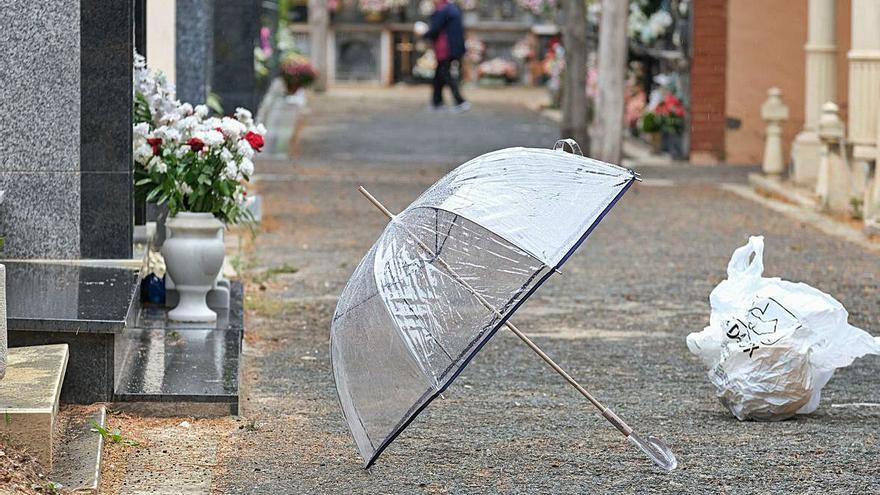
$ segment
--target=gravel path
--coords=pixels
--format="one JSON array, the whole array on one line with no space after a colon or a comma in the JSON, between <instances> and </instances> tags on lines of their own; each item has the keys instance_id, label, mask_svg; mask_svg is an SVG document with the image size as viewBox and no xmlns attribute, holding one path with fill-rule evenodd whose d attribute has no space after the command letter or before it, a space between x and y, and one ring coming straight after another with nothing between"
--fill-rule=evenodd
<instances>
[{"instance_id":1,"label":"gravel path","mask_svg":"<svg viewBox=\"0 0 880 495\"><path fill-rule=\"evenodd\" d=\"M404 207L443 173L468 158L493 149L514 145L551 147L556 127L519 104L520 93L475 92L475 110L465 115L431 114L424 110L426 90L336 91L310 101L311 112L304 116L293 160L260 163L265 222L247 265L252 273L274 268L272 276L257 277L250 287L246 362L243 374L243 411L254 427L237 429L223 439L213 483L215 492L233 493L880 493L880 407L844 406L853 403L880 403L880 358L866 358L837 373L823 394L822 408L814 415L780 423L739 423L716 401L702 365L686 349L684 337L708 324L708 293L724 276L729 254L752 234L766 235L766 274L812 284L834 295L851 311L851 323L880 334L880 256L718 188L719 181L744 182L745 168L652 168L641 171L648 180L628 193L565 267L564 275L553 277L513 318L553 357L638 430L662 436L678 454L680 469L667 475L654 468L517 339L504 330L477 356L456 382L389 447L372 470L364 471L337 406L328 353L329 322L337 297L357 262L383 228L384 220L355 191L361 183L395 211Z\"/></svg>"}]
</instances>

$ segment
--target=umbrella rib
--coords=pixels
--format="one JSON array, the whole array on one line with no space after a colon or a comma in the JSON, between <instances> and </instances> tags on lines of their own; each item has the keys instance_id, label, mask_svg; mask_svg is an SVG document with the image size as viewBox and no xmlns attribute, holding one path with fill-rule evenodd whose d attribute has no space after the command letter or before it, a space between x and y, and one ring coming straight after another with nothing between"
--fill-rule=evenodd
<instances>
[{"instance_id":1,"label":"umbrella rib","mask_svg":"<svg viewBox=\"0 0 880 495\"><path fill-rule=\"evenodd\" d=\"M633 433L633 429L629 426L612 411L601 403L560 366L535 343L512 323L508 319L504 324L510 330L583 396L600 411L603 417L615 426L623 435L628 437ZM504 319L504 315L479 293L450 266L443 259L439 257L419 238L402 226L404 231L408 233L416 242L425 251L436 261L442 265L455 280L473 294L484 307L492 312L499 318ZM359 190L371 203L391 220L393 221L395 217L388 209L365 189L362 185Z\"/></svg>"}]
</instances>

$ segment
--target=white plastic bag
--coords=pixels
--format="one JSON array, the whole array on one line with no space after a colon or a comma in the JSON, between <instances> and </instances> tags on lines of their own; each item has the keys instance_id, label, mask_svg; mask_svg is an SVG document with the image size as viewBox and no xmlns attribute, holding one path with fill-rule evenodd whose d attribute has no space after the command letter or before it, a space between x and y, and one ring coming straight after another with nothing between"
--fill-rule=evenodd
<instances>
[{"instance_id":1,"label":"white plastic bag","mask_svg":"<svg viewBox=\"0 0 880 495\"><path fill-rule=\"evenodd\" d=\"M829 295L805 284L788 282L777 278L763 278L763 236L750 237L749 243L734 252L727 269L728 279L720 283L710 294L711 313L709 326L701 332L688 334L687 345L691 352L700 357L710 369L708 376L717 389L717 397L740 420L776 421L815 411L819 405L821 389L830 379L836 368L848 366L856 358L869 354L880 354L880 339L848 324L848 313L840 303Z\"/></svg>"}]
</instances>

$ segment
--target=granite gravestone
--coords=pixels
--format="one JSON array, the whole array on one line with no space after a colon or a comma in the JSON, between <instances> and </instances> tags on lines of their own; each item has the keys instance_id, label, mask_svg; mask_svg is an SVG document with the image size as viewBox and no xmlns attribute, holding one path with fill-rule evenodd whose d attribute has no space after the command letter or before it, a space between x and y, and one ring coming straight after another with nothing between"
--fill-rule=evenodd
<instances>
[{"instance_id":1,"label":"granite gravestone","mask_svg":"<svg viewBox=\"0 0 880 495\"><path fill-rule=\"evenodd\" d=\"M0 230L6 238L2 258L129 258L132 252L132 163L131 150L132 4L128 2L46 0L42 2L4 2L0 14L0 71L9 83L0 86L0 179L0 188L7 191L4 208L0 212Z\"/></svg>"},{"instance_id":2,"label":"granite gravestone","mask_svg":"<svg viewBox=\"0 0 880 495\"><path fill-rule=\"evenodd\" d=\"M244 107L256 112L257 102L254 67L254 49L259 38L259 10L257 0L242 0L234 2L217 2L214 7L213 18L213 33L214 43L213 56L212 89L220 98L226 114L232 114L237 107Z\"/></svg>"},{"instance_id":3,"label":"granite gravestone","mask_svg":"<svg viewBox=\"0 0 880 495\"><path fill-rule=\"evenodd\" d=\"M177 96L180 100L194 105L205 103L211 88L211 81L214 35L213 26L214 4L213 0L176 0L176 25L175 29L176 45L175 71Z\"/></svg>"}]
</instances>

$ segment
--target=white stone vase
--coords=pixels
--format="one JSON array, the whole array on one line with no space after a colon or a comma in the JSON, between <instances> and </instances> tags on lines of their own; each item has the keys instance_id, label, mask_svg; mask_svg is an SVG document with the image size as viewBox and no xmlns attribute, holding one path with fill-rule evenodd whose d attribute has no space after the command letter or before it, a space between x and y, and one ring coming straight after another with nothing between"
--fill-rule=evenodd
<instances>
[{"instance_id":1,"label":"white stone vase","mask_svg":"<svg viewBox=\"0 0 880 495\"><path fill-rule=\"evenodd\" d=\"M218 315L209 308L206 302L206 294L212 289L224 259L225 251L223 239L218 233L224 224L210 213L181 212L166 221L166 225L171 230L172 236L164 241L161 252L165 260L168 273L174 281L179 297L179 304L167 314L171 321L187 322L215 322Z\"/></svg>"}]
</instances>

